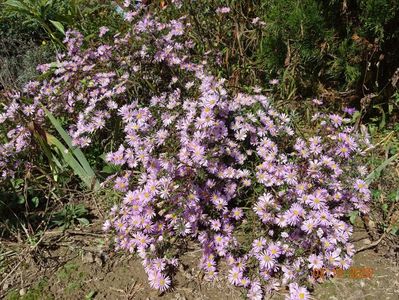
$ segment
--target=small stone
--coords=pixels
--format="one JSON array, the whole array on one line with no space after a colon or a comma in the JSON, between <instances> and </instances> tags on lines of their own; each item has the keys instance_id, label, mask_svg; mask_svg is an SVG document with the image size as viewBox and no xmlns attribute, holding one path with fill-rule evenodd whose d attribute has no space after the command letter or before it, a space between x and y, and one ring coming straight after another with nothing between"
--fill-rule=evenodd
<instances>
[{"instance_id":1,"label":"small stone","mask_svg":"<svg viewBox=\"0 0 399 300\"><path fill-rule=\"evenodd\" d=\"M8 281L6 281L3 285L3 290L6 291L7 291L10 285Z\"/></svg>"},{"instance_id":2,"label":"small stone","mask_svg":"<svg viewBox=\"0 0 399 300\"><path fill-rule=\"evenodd\" d=\"M90 252L87 252L83 255L82 260L85 263L92 263L96 260L95 259L94 255Z\"/></svg>"},{"instance_id":3,"label":"small stone","mask_svg":"<svg viewBox=\"0 0 399 300\"><path fill-rule=\"evenodd\" d=\"M23 288L19 290L19 292L20 296L24 296L26 294L26 290Z\"/></svg>"},{"instance_id":4,"label":"small stone","mask_svg":"<svg viewBox=\"0 0 399 300\"><path fill-rule=\"evenodd\" d=\"M362 279L360 282L360 285L363 289L365 287L365 283Z\"/></svg>"},{"instance_id":5,"label":"small stone","mask_svg":"<svg viewBox=\"0 0 399 300\"><path fill-rule=\"evenodd\" d=\"M100 266L100 268L103 264L103 260L100 258L102 257L96 256L95 259L96 264Z\"/></svg>"},{"instance_id":6,"label":"small stone","mask_svg":"<svg viewBox=\"0 0 399 300\"><path fill-rule=\"evenodd\" d=\"M375 229L376 227L376 226L375 222L369 219L368 224L369 228L371 229Z\"/></svg>"},{"instance_id":7,"label":"small stone","mask_svg":"<svg viewBox=\"0 0 399 300\"><path fill-rule=\"evenodd\" d=\"M366 246L367 245L371 244L371 240L367 238L363 240L363 242Z\"/></svg>"}]
</instances>

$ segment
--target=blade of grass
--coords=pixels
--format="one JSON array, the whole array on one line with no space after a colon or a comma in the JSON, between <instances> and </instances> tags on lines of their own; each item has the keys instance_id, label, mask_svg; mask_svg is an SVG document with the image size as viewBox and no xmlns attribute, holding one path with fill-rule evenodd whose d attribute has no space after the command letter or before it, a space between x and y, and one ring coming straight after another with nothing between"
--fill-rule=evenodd
<instances>
[{"instance_id":1,"label":"blade of grass","mask_svg":"<svg viewBox=\"0 0 399 300\"><path fill-rule=\"evenodd\" d=\"M32 124L31 128L34 138L39 145L49 162L49 165L53 175L54 180L57 182L58 180L58 170L62 170L62 165L52 152L47 142L35 129L33 125Z\"/></svg>"},{"instance_id":2,"label":"blade of grass","mask_svg":"<svg viewBox=\"0 0 399 300\"><path fill-rule=\"evenodd\" d=\"M48 118L67 145L73 152L75 156L76 157L83 168L89 175L95 177L95 174L91 167L82 151L78 148L73 146L72 144L72 140L68 134L62 127L59 121L54 117L52 113L45 108L43 108Z\"/></svg>"},{"instance_id":3,"label":"blade of grass","mask_svg":"<svg viewBox=\"0 0 399 300\"><path fill-rule=\"evenodd\" d=\"M76 175L78 175L85 184L87 187L91 188L92 181L92 177L87 174L87 173L82 167L79 163L74 157L71 151L64 146L56 137L46 132L46 136L48 144L55 146L59 151L67 164L72 168Z\"/></svg>"}]
</instances>

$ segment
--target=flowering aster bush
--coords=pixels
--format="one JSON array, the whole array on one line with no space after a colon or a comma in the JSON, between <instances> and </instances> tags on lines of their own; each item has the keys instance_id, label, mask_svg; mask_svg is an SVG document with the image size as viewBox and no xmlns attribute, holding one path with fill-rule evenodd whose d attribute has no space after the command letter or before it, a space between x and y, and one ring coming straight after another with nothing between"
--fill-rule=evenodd
<instances>
[{"instance_id":1,"label":"flowering aster bush","mask_svg":"<svg viewBox=\"0 0 399 300\"><path fill-rule=\"evenodd\" d=\"M115 233L115 249L139 254L152 288L164 291L171 287L173 273L178 265L185 243L194 241L202 247L202 258L199 266L210 281L225 277L232 285L247 288L249 299L258 299L285 286L289 288L288 299L308 299L308 288L316 280L310 276L312 270L324 268L332 275L334 268L349 268L355 248L349 241L352 231L346 215L354 210L367 213L370 196L366 183L360 178L364 175L355 158L361 153L364 138L348 125L348 120L337 115L314 114L313 135L303 135L294 131L289 117L273 108L270 99L255 87L252 94L232 93L224 81L213 76L204 63L197 63L190 53L195 45L184 35L185 27L191 26L183 18L162 22L141 7L125 11L126 29L112 36L107 28L100 28L100 37L108 41L84 50L82 34L70 30L65 39L67 53L59 55L56 63L39 66L46 79L28 84L23 93L8 94L0 119L7 132L7 142L0 145L0 167L5 177L21 166L15 164L16 158L32 148L30 123L46 127L42 104L56 115L66 117L75 146L86 148L101 144L104 137L111 136L113 150L107 152L106 160L123 170L112 178L112 187L123 194L121 204L112 208L109 219L104 223L104 230Z\"/></svg>"}]
</instances>

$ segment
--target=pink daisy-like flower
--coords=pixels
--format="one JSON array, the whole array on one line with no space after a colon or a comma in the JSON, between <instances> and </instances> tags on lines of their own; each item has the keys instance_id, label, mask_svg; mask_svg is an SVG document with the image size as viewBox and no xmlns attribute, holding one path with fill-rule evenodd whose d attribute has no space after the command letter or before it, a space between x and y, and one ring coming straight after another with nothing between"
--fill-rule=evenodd
<instances>
[{"instance_id":1,"label":"pink daisy-like flower","mask_svg":"<svg viewBox=\"0 0 399 300\"><path fill-rule=\"evenodd\" d=\"M232 217L237 220L240 220L243 216L243 212L241 208L234 208L232 211Z\"/></svg>"},{"instance_id":2,"label":"pink daisy-like flower","mask_svg":"<svg viewBox=\"0 0 399 300\"><path fill-rule=\"evenodd\" d=\"M235 285L239 285L243 275L241 271L240 271L238 267L233 267L229 272L228 279L231 284Z\"/></svg>"},{"instance_id":3,"label":"pink daisy-like flower","mask_svg":"<svg viewBox=\"0 0 399 300\"><path fill-rule=\"evenodd\" d=\"M102 230L106 232L111 228L112 224L109 220L107 220L103 223Z\"/></svg>"},{"instance_id":4,"label":"pink daisy-like flower","mask_svg":"<svg viewBox=\"0 0 399 300\"><path fill-rule=\"evenodd\" d=\"M170 288L171 281L169 277L168 276L164 276L162 273L154 271L150 271L149 277L149 281L151 286L152 287L159 290L163 292Z\"/></svg>"},{"instance_id":5,"label":"pink daisy-like flower","mask_svg":"<svg viewBox=\"0 0 399 300\"><path fill-rule=\"evenodd\" d=\"M347 158L350 156L351 150L349 148L346 144L343 144L339 145L336 151L336 154L342 157Z\"/></svg>"},{"instance_id":6,"label":"pink daisy-like flower","mask_svg":"<svg viewBox=\"0 0 399 300\"><path fill-rule=\"evenodd\" d=\"M311 101L315 104L318 105L322 105L323 103L323 101L319 99L315 98Z\"/></svg>"},{"instance_id":7,"label":"pink daisy-like flower","mask_svg":"<svg viewBox=\"0 0 399 300\"><path fill-rule=\"evenodd\" d=\"M309 219L304 221L301 227L302 230L308 234L312 233L314 230L317 224L317 221L313 219Z\"/></svg>"},{"instance_id":8,"label":"pink daisy-like flower","mask_svg":"<svg viewBox=\"0 0 399 300\"><path fill-rule=\"evenodd\" d=\"M239 283L239 285L244 287L248 287L250 283L250 279L247 277L242 277Z\"/></svg>"},{"instance_id":9,"label":"pink daisy-like flower","mask_svg":"<svg viewBox=\"0 0 399 300\"><path fill-rule=\"evenodd\" d=\"M264 251L257 256L257 257L259 261L261 269L262 268L267 269L269 270L273 268L275 264L275 261L269 251Z\"/></svg>"},{"instance_id":10,"label":"pink daisy-like flower","mask_svg":"<svg viewBox=\"0 0 399 300\"><path fill-rule=\"evenodd\" d=\"M315 269L321 269L323 266L323 259L321 255L317 255L313 254L308 257L309 265L308 263L308 268Z\"/></svg>"},{"instance_id":11,"label":"pink daisy-like flower","mask_svg":"<svg viewBox=\"0 0 399 300\"><path fill-rule=\"evenodd\" d=\"M109 30L110 29L104 26L103 26L99 28L99 37L101 37L105 35Z\"/></svg>"},{"instance_id":12,"label":"pink daisy-like flower","mask_svg":"<svg viewBox=\"0 0 399 300\"><path fill-rule=\"evenodd\" d=\"M263 294L261 286L259 281L258 280L254 280L253 282L252 280L251 286L247 295L250 300L262 300L263 298Z\"/></svg>"},{"instance_id":13,"label":"pink daisy-like flower","mask_svg":"<svg viewBox=\"0 0 399 300\"><path fill-rule=\"evenodd\" d=\"M288 300L306 300L310 299L310 294L308 290L304 287L300 287L297 283L291 283L289 286L289 295L285 298Z\"/></svg>"},{"instance_id":14,"label":"pink daisy-like flower","mask_svg":"<svg viewBox=\"0 0 399 300\"><path fill-rule=\"evenodd\" d=\"M358 179L357 179L354 184L354 188L360 192L365 193L363 192L368 192L368 188L366 182L364 180Z\"/></svg>"},{"instance_id":15,"label":"pink daisy-like flower","mask_svg":"<svg viewBox=\"0 0 399 300\"><path fill-rule=\"evenodd\" d=\"M272 85L276 85L279 84L279 80L277 79L273 79L268 82Z\"/></svg>"},{"instance_id":16,"label":"pink daisy-like flower","mask_svg":"<svg viewBox=\"0 0 399 300\"><path fill-rule=\"evenodd\" d=\"M334 114L329 115L330 119L335 127L340 127L338 126L342 125L342 121L343 121L342 117L339 117L341 116Z\"/></svg>"},{"instance_id":17,"label":"pink daisy-like flower","mask_svg":"<svg viewBox=\"0 0 399 300\"><path fill-rule=\"evenodd\" d=\"M216 9L216 12L221 14L225 14L229 13L231 9L228 7L220 7Z\"/></svg>"},{"instance_id":18,"label":"pink daisy-like flower","mask_svg":"<svg viewBox=\"0 0 399 300\"><path fill-rule=\"evenodd\" d=\"M255 253L258 253L263 250L266 244L266 240L262 237L258 239L255 239L252 243L252 248Z\"/></svg>"}]
</instances>

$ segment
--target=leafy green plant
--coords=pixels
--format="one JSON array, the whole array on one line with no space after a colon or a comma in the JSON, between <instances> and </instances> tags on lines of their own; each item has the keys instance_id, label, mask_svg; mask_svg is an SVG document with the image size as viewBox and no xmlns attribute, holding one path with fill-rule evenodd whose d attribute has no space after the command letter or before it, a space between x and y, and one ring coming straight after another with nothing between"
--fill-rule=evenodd
<instances>
[{"instance_id":1,"label":"leafy green plant","mask_svg":"<svg viewBox=\"0 0 399 300\"><path fill-rule=\"evenodd\" d=\"M22 25L32 29L32 31L43 31L56 46L58 48L63 46L62 40L65 35L66 28L77 28L84 33L88 37L94 33L94 31L98 32L98 28L103 25L109 25L106 23L115 23L115 19L111 17L114 10L114 3L105 1L81 0L8 0L4 2L5 11L4 9L5 18L18 18L22 20Z\"/></svg>"},{"instance_id":2,"label":"leafy green plant","mask_svg":"<svg viewBox=\"0 0 399 300\"><path fill-rule=\"evenodd\" d=\"M64 26L61 22L63 18L61 15L56 12L57 1L49 0L7 0L4 4L11 15L21 15L24 19L23 25L27 24L37 26L46 32L51 39L59 45L62 46L62 43L60 39L60 35L56 33L57 31L63 35L65 34Z\"/></svg>"},{"instance_id":3,"label":"leafy green plant","mask_svg":"<svg viewBox=\"0 0 399 300\"><path fill-rule=\"evenodd\" d=\"M48 286L48 282L46 278L42 279L39 280L39 281L26 291L26 294L22 295L18 291L14 290L10 291L5 297L6 300L42 300L40 299L47 300L54 299L52 296L46 295L45 291Z\"/></svg>"},{"instance_id":4,"label":"leafy green plant","mask_svg":"<svg viewBox=\"0 0 399 300\"><path fill-rule=\"evenodd\" d=\"M67 133L62 127L59 121L45 108L44 109L47 116L52 124L65 142L67 146L64 146L64 144L54 136L48 133L45 133L47 142L49 145L54 146L62 157L65 162L72 168L75 174L79 176L86 186L87 187L96 190L99 188L99 183L96 178L95 174L82 151L78 148L73 146L71 137ZM53 160L56 162L58 160Z\"/></svg>"},{"instance_id":5,"label":"leafy green plant","mask_svg":"<svg viewBox=\"0 0 399 300\"><path fill-rule=\"evenodd\" d=\"M83 204L67 204L64 208L54 214L51 220L52 224L60 227L66 229L73 225L78 224L86 226L90 223L88 219L88 211Z\"/></svg>"},{"instance_id":6,"label":"leafy green plant","mask_svg":"<svg viewBox=\"0 0 399 300\"><path fill-rule=\"evenodd\" d=\"M370 183L377 179L380 175L383 170L390 164L399 158L399 153L396 153L396 154L385 160L374 170L367 176L366 181L366 182Z\"/></svg>"}]
</instances>

